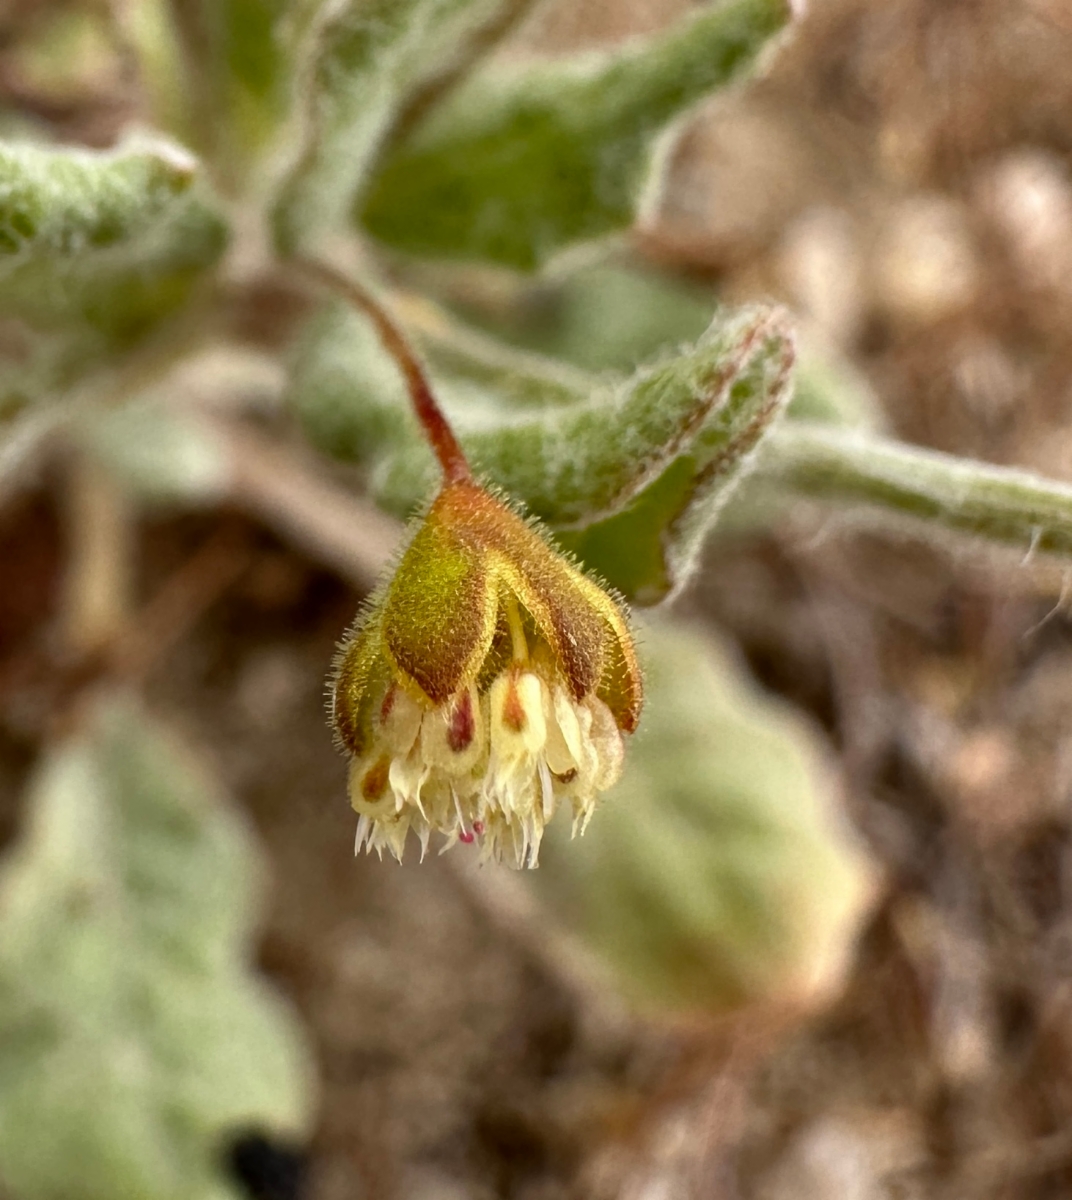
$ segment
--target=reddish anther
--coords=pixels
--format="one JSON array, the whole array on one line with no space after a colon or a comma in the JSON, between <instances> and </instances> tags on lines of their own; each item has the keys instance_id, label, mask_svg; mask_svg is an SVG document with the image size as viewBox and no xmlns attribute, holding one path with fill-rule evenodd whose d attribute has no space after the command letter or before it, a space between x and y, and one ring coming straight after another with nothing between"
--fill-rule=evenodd
<instances>
[{"instance_id":1,"label":"reddish anther","mask_svg":"<svg viewBox=\"0 0 1072 1200\"><path fill-rule=\"evenodd\" d=\"M453 752L459 753L467 749L472 742L475 730L475 722L470 691L465 691L460 697L451 714L447 735L448 745Z\"/></svg>"},{"instance_id":2,"label":"reddish anther","mask_svg":"<svg viewBox=\"0 0 1072 1200\"><path fill-rule=\"evenodd\" d=\"M516 679L511 678L505 701L502 717L505 724L514 731L520 733L526 728L527 718L517 686Z\"/></svg>"}]
</instances>

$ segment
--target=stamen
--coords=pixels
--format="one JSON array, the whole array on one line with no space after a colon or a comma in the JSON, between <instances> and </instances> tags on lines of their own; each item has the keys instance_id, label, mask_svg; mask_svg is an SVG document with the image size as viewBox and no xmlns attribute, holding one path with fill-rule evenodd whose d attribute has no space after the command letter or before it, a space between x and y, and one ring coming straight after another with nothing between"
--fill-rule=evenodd
<instances>
[{"instance_id":1,"label":"stamen","mask_svg":"<svg viewBox=\"0 0 1072 1200\"><path fill-rule=\"evenodd\" d=\"M461 841L466 844L471 844L474 839L474 835L471 831L467 829L464 817L456 790L452 784L451 791L458 820L458 836Z\"/></svg>"},{"instance_id":2,"label":"stamen","mask_svg":"<svg viewBox=\"0 0 1072 1200\"><path fill-rule=\"evenodd\" d=\"M506 695L504 699L502 717L503 723L514 732L519 733L523 732L527 724L527 719L524 707L521 701L516 676L512 674L508 681Z\"/></svg>"},{"instance_id":3,"label":"stamen","mask_svg":"<svg viewBox=\"0 0 1072 1200\"><path fill-rule=\"evenodd\" d=\"M554 799L551 775L550 771L545 760L540 758L537 764L541 787L543 815L545 822L551 820L554 814Z\"/></svg>"},{"instance_id":4,"label":"stamen","mask_svg":"<svg viewBox=\"0 0 1072 1200\"><path fill-rule=\"evenodd\" d=\"M538 858L544 829L538 820L535 812L530 812L525 821L525 853L521 865L534 870L538 865Z\"/></svg>"},{"instance_id":5,"label":"stamen","mask_svg":"<svg viewBox=\"0 0 1072 1200\"><path fill-rule=\"evenodd\" d=\"M359 854L371 832L371 821L368 815L361 815L358 820L355 838L354 852L355 856Z\"/></svg>"}]
</instances>

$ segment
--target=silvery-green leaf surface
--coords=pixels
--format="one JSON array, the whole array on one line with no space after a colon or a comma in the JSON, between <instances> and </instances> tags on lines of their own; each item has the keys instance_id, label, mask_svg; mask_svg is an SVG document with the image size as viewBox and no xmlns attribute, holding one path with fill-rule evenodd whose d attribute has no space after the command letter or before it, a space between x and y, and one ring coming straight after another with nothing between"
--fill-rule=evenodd
<instances>
[{"instance_id":1,"label":"silvery-green leaf surface","mask_svg":"<svg viewBox=\"0 0 1072 1200\"><path fill-rule=\"evenodd\" d=\"M75 437L105 466L120 486L144 503L198 505L221 499L229 482L229 463L226 451L205 421L195 411L149 396L115 407L105 407L82 413L74 428Z\"/></svg>"},{"instance_id":2,"label":"silvery-green leaf surface","mask_svg":"<svg viewBox=\"0 0 1072 1200\"><path fill-rule=\"evenodd\" d=\"M626 994L642 1004L660 1009L710 1011L750 999L802 999L836 984L873 891L873 871L839 809L841 798L831 759L818 733L786 705L759 691L728 648L709 636L651 622L641 630L647 689L644 723L628 747L626 772L597 809L585 836L567 845L561 831L552 829L532 884L611 971Z\"/></svg>"},{"instance_id":3,"label":"silvery-green leaf surface","mask_svg":"<svg viewBox=\"0 0 1072 1200\"><path fill-rule=\"evenodd\" d=\"M169 31L178 43L184 70L184 130L198 137L198 149L212 156L218 170L232 176L274 129L284 114L295 54L292 40L286 36L292 23L290 0L171 0L169 7Z\"/></svg>"},{"instance_id":4,"label":"silvery-green leaf surface","mask_svg":"<svg viewBox=\"0 0 1072 1200\"><path fill-rule=\"evenodd\" d=\"M180 301L200 272L218 258L227 240L226 228L199 179L198 162L182 148L161 138L132 137L113 151L102 152L11 142L0 144L0 310L48 327L79 319L111 333L133 332Z\"/></svg>"},{"instance_id":5,"label":"silvery-green leaf surface","mask_svg":"<svg viewBox=\"0 0 1072 1200\"><path fill-rule=\"evenodd\" d=\"M373 235L392 246L422 257L484 259L524 270L535 269L566 247L631 225L650 176L658 139L672 120L699 99L738 77L791 15L787 0L725 0L701 9L663 33L613 51L521 65L513 61L493 62L461 84L385 158L359 207L360 220Z\"/></svg>"},{"instance_id":6,"label":"silvery-green leaf surface","mask_svg":"<svg viewBox=\"0 0 1072 1200\"><path fill-rule=\"evenodd\" d=\"M274 208L273 222L277 244L284 253L307 251L321 239L348 227L350 210L393 125L414 93L440 76L446 75L497 19L510 0L341 0L323 5L315 31L311 62L301 85L306 119L298 153L285 179Z\"/></svg>"},{"instance_id":7,"label":"silvery-green leaf surface","mask_svg":"<svg viewBox=\"0 0 1072 1200\"><path fill-rule=\"evenodd\" d=\"M307 1134L312 1102L309 1054L291 1012L250 967L258 865L252 834L206 776L131 699L97 697L78 728L48 749L25 798L24 832L0 869L0 1179L23 1200L240 1200L220 1174L219 1155L227 1136L253 1128L291 1137Z\"/></svg>"}]
</instances>

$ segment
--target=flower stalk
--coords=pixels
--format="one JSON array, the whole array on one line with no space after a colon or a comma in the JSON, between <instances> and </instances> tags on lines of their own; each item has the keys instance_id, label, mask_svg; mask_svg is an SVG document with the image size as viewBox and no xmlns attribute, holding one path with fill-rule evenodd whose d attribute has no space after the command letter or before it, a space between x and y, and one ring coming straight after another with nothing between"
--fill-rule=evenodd
<instances>
[{"instance_id":1,"label":"flower stalk","mask_svg":"<svg viewBox=\"0 0 1072 1200\"><path fill-rule=\"evenodd\" d=\"M392 357L404 379L415 415L448 483L472 481L472 472L465 455L436 399L429 379L417 355L400 327L391 315L376 299L371 292L343 273L318 260L304 259L299 262L303 271L328 289L333 291L362 313L372 322L385 349Z\"/></svg>"}]
</instances>

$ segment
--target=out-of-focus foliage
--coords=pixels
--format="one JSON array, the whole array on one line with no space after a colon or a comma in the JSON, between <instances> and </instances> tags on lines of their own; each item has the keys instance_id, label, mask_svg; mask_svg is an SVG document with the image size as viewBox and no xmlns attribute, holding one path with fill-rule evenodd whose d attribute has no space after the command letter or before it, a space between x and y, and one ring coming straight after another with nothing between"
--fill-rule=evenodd
<instances>
[{"instance_id":1,"label":"out-of-focus foliage","mask_svg":"<svg viewBox=\"0 0 1072 1200\"><path fill-rule=\"evenodd\" d=\"M143 1200L222 1200L237 1195L220 1175L219 1158L225 1136L253 1128L294 1136L305 1133L311 1111L311 1081L304 1043L289 1011L248 969L257 872L252 834L202 772L131 700L101 698L83 714L81 730L56 743L40 765L27 797L27 828L0 873L0 1178L23 1200L98 1200L127 1197Z\"/></svg>"},{"instance_id":2,"label":"out-of-focus foliage","mask_svg":"<svg viewBox=\"0 0 1072 1200\"><path fill-rule=\"evenodd\" d=\"M117 66L117 46L100 11L75 6L51 5L46 3L38 6L39 18L31 25L33 36L24 39L17 57L18 74L36 93L56 102L75 102L107 79ZM12 6L7 5L5 14L10 18ZM5 31L10 38L10 29Z\"/></svg>"},{"instance_id":3,"label":"out-of-focus foliage","mask_svg":"<svg viewBox=\"0 0 1072 1200\"><path fill-rule=\"evenodd\" d=\"M831 760L818 734L785 705L758 691L728 650L712 638L660 624L647 625L643 634L648 693L643 732L631 746L629 770L604 801L583 840L552 839L534 884L639 1002L662 1009L711 1010L757 996L802 999L837 983L856 928L873 893L872 869L838 813L838 784Z\"/></svg>"},{"instance_id":4,"label":"out-of-focus foliage","mask_svg":"<svg viewBox=\"0 0 1072 1200\"><path fill-rule=\"evenodd\" d=\"M181 504L193 505L223 498L229 477L229 464L225 451L199 416L150 396L116 408L105 408L85 414L79 425L80 443L104 464L117 482L146 505Z\"/></svg>"},{"instance_id":5,"label":"out-of-focus foliage","mask_svg":"<svg viewBox=\"0 0 1072 1200\"><path fill-rule=\"evenodd\" d=\"M495 310L470 302L467 315L476 322L490 325L499 336L537 352L558 365L561 359L588 372L627 372L701 338L718 309L709 289L632 264L602 262L547 279L519 277ZM878 402L865 381L845 361L822 348L812 336L801 336L793 395L787 414L797 419L821 421L874 430L879 427ZM581 394L598 385L598 377L575 374L572 387ZM427 343L426 351L435 357L449 333L443 329L438 340ZM448 336L458 337L456 328Z\"/></svg>"},{"instance_id":6,"label":"out-of-focus foliage","mask_svg":"<svg viewBox=\"0 0 1072 1200\"><path fill-rule=\"evenodd\" d=\"M733 0L712 6L660 36L623 52L525 67L491 65L462 79L424 113L421 94L472 60L527 7L522 0L352 0L324 10L310 64L304 137L275 209L276 240L285 251L308 250L343 227L350 209L378 236L415 254L486 259L530 269L565 247L629 225L647 188L657 186L655 144L670 122L691 104L735 78L790 15L787 0Z\"/></svg>"},{"instance_id":7,"label":"out-of-focus foliage","mask_svg":"<svg viewBox=\"0 0 1072 1200\"><path fill-rule=\"evenodd\" d=\"M183 300L194 278L218 258L226 242L225 226L198 183L199 163L180 147L163 139L138 137L106 153L47 148L24 142L0 146L0 309L45 326L82 320L110 333L132 333Z\"/></svg>"},{"instance_id":8,"label":"out-of-focus foliage","mask_svg":"<svg viewBox=\"0 0 1072 1200\"><path fill-rule=\"evenodd\" d=\"M210 98L229 107L238 126L237 133L246 135L245 140L256 142L271 125L271 119L280 115L289 79L288 48L278 29L289 8L287 0L201 0L197 3L183 6L190 14L187 18L200 37L199 49L203 51L196 64L208 81Z\"/></svg>"},{"instance_id":9,"label":"out-of-focus foliage","mask_svg":"<svg viewBox=\"0 0 1072 1200\"><path fill-rule=\"evenodd\" d=\"M514 323L498 318L502 336L521 339L526 345L548 356L562 359L593 372L608 370L626 371L700 337L712 320L716 306L710 290L631 265L601 262L550 279L520 280L512 308L524 312L525 320Z\"/></svg>"}]
</instances>

